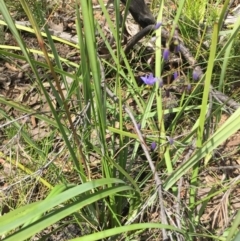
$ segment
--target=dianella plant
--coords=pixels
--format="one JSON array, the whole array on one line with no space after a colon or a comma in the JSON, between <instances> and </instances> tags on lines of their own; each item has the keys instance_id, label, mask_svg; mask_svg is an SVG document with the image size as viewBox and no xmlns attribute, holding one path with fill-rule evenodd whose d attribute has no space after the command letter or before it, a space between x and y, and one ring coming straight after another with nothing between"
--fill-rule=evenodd
<instances>
[{"instance_id":1,"label":"dianella plant","mask_svg":"<svg viewBox=\"0 0 240 241\"><path fill-rule=\"evenodd\" d=\"M240 14L239 5L232 1L173 1L153 1L149 4L141 0L90 1L86 0L66 1L41 1L21 0L13 4L7 0L1 0L0 5L0 192L0 233L2 240L174 240L182 241L205 240L237 241L239 237L240 214L239 209L239 133L240 125L239 44Z\"/></svg>"}]
</instances>

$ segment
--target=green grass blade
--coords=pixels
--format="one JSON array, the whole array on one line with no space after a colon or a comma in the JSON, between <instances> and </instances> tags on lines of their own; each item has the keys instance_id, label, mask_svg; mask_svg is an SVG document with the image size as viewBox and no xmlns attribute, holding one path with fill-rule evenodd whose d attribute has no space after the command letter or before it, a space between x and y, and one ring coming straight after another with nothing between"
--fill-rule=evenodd
<instances>
[{"instance_id":1,"label":"green grass blade","mask_svg":"<svg viewBox=\"0 0 240 241\"><path fill-rule=\"evenodd\" d=\"M240 107L213 135L208 141L204 143L202 147L195 150L195 151L190 159L180 166L168 177L164 183L164 190L168 190L185 174L197 163L204 157L208 154L210 153L227 139L239 129L240 109Z\"/></svg>"},{"instance_id":2,"label":"green grass blade","mask_svg":"<svg viewBox=\"0 0 240 241\"><path fill-rule=\"evenodd\" d=\"M89 191L100 186L117 183L124 183L123 181L116 179L100 179L102 180L98 180L85 183L72 188L50 199L45 200L40 202L36 205L30 204L29 209L26 209L26 206L22 207L24 208L17 209L5 215L0 217L0 224L1 222L0 230L0 234L3 234L18 227L23 224L32 220L37 216L40 215L54 207L76 196Z\"/></svg>"},{"instance_id":3,"label":"green grass blade","mask_svg":"<svg viewBox=\"0 0 240 241\"><path fill-rule=\"evenodd\" d=\"M235 218L231 227L228 235L226 240L229 240L238 241L240 237L239 224L240 226L240 210L238 210L238 212ZM233 238L235 234L236 234L236 236L235 237L233 240ZM238 233L237 234L236 233L238 230Z\"/></svg>"},{"instance_id":4,"label":"green grass blade","mask_svg":"<svg viewBox=\"0 0 240 241\"><path fill-rule=\"evenodd\" d=\"M208 100L210 89L211 82L212 78L212 73L215 61L216 50L217 46L218 36L218 26L217 22L214 26L214 32L213 30L212 40L208 65L206 76L204 83L204 88L202 100L201 110L199 120L199 125L197 133L197 147L199 147L200 148L203 142L203 136L205 123L205 119L207 111Z\"/></svg>"},{"instance_id":5,"label":"green grass blade","mask_svg":"<svg viewBox=\"0 0 240 241\"><path fill-rule=\"evenodd\" d=\"M130 190L133 189L127 186L121 186L119 187L113 187L102 190L91 194L83 195L83 197L78 200L73 202L74 203L67 204L62 208L56 210L43 217L43 218L28 226L12 235L8 238L5 238L6 241L13 241L17 240L20 241L32 236L45 228L46 228L67 216L82 209L83 207L109 196L124 191ZM54 198L44 201L45 203L45 207L47 206L49 202L54 200L59 199L64 196L63 194L68 195L64 193L62 193ZM94 183L96 183L102 180L99 180ZM92 187L93 189L93 186L99 186L97 185L93 185ZM44 208L43 204L41 206ZM107 184L106 181L105 184Z\"/></svg>"},{"instance_id":6,"label":"green grass blade","mask_svg":"<svg viewBox=\"0 0 240 241\"><path fill-rule=\"evenodd\" d=\"M154 228L161 229L165 229L175 231L184 234L184 231L182 230L169 225L166 225L158 223L142 223L140 224L134 224L126 226L119 227L107 230L106 230L96 233L79 238L73 239L70 241L93 241L102 240L102 239L126 232L128 232L139 229L145 229L150 228L150 229Z\"/></svg>"}]
</instances>

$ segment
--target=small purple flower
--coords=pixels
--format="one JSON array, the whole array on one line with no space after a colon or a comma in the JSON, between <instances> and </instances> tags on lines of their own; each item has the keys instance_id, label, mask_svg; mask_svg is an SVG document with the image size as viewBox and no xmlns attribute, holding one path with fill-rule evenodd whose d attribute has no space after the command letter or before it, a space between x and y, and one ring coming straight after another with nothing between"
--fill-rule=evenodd
<instances>
[{"instance_id":1,"label":"small purple flower","mask_svg":"<svg viewBox=\"0 0 240 241\"><path fill-rule=\"evenodd\" d=\"M200 79L202 75L202 72L199 66L198 66L194 68L193 73L193 80L196 81Z\"/></svg>"},{"instance_id":2,"label":"small purple flower","mask_svg":"<svg viewBox=\"0 0 240 241\"><path fill-rule=\"evenodd\" d=\"M168 61L170 53L169 49L167 48L165 48L163 52L163 57L164 61Z\"/></svg>"},{"instance_id":3,"label":"small purple flower","mask_svg":"<svg viewBox=\"0 0 240 241\"><path fill-rule=\"evenodd\" d=\"M141 124L139 122L137 125L138 130L142 129L141 128Z\"/></svg>"},{"instance_id":4,"label":"small purple flower","mask_svg":"<svg viewBox=\"0 0 240 241\"><path fill-rule=\"evenodd\" d=\"M154 150L155 149L157 145L156 142L152 142L151 145L151 150Z\"/></svg>"},{"instance_id":5,"label":"small purple flower","mask_svg":"<svg viewBox=\"0 0 240 241\"><path fill-rule=\"evenodd\" d=\"M155 30L159 29L161 27L162 23L161 22L157 22L159 23L156 23L155 28Z\"/></svg>"},{"instance_id":6,"label":"small purple flower","mask_svg":"<svg viewBox=\"0 0 240 241\"><path fill-rule=\"evenodd\" d=\"M178 74L176 70L173 75L175 81L178 77Z\"/></svg>"},{"instance_id":7,"label":"small purple flower","mask_svg":"<svg viewBox=\"0 0 240 241\"><path fill-rule=\"evenodd\" d=\"M156 82L157 78L153 77L153 74L152 73L150 74L147 76L148 75L141 77L140 77L144 83L148 85L152 85Z\"/></svg>"}]
</instances>

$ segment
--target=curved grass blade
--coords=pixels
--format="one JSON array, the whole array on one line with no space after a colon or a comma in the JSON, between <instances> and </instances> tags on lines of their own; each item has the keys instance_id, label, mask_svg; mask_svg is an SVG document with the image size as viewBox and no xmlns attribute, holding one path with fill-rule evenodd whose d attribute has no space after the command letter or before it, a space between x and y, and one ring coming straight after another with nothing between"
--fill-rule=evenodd
<instances>
[{"instance_id":1,"label":"curved grass blade","mask_svg":"<svg viewBox=\"0 0 240 241\"><path fill-rule=\"evenodd\" d=\"M60 220L80 210L84 207L101 199L115 194L119 192L130 190L132 190L132 188L127 186L122 186L118 187L112 187L90 194L83 195L83 197L78 200L66 205L62 208L56 210L50 213L34 223L28 226L11 236L7 238L5 238L5 241L13 241L17 240L20 241L33 236L35 234L55 223ZM44 203L46 204L54 199L60 199L58 196L63 196L60 194L54 198L46 201L49 201Z\"/></svg>"},{"instance_id":2,"label":"curved grass blade","mask_svg":"<svg viewBox=\"0 0 240 241\"><path fill-rule=\"evenodd\" d=\"M113 179L105 179L97 180L85 183L72 188L50 199L47 199L36 204L30 204L15 210L5 215L0 217L0 224L1 222L0 231L0 235L8 232L33 219L37 216L40 215L54 207L76 196L89 191L93 189L104 185L118 183L125 183L122 181L117 179Z\"/></svg>"}]
</instances>

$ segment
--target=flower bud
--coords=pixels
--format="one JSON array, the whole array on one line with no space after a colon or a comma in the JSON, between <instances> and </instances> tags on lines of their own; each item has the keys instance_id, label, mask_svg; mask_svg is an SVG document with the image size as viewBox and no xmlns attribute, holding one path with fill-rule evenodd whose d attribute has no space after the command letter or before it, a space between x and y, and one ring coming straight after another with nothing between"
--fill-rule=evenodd
<instances>
[{"instance_id":1,"label":"flower bud","mask_svg":"<svg viewBox=\"0 0 240 241\"><path fill-rule=\"evenodd\" d=\"M164 61L168 61L170 53L169 49L167 48L165 48L163 52L163 57Z\"/></svg>"},{"instance_id":2,"label":"flower bud","mask_svg":"<svg viewBox=\"0 0 240 241\"><path fill-rule=\"evenodd\" d=\"M156 146L157 146L156 142L152 142L151 145L151 150L155 150Z\"/></svg>"},{"instance_id":3,"label":"flower bud","mask_svg":"<svg viewBox=\"0 0 240 241\"><path fill-rule=\"evenodd\" d=\"M159 29L161 27L162 23L161 22L157 22L159 23L156 23L155 28L155 30Z\"/></svg>"}]
</instances>

